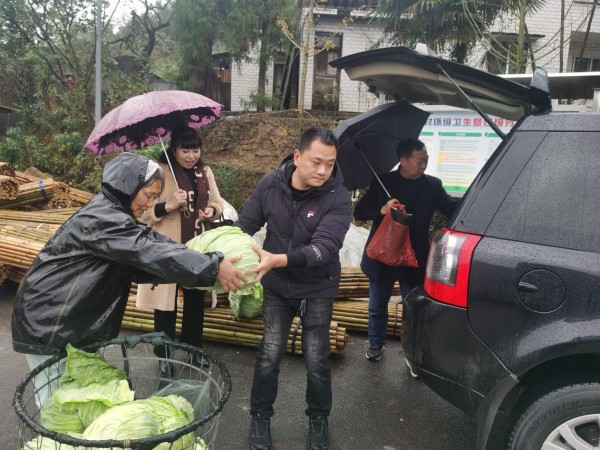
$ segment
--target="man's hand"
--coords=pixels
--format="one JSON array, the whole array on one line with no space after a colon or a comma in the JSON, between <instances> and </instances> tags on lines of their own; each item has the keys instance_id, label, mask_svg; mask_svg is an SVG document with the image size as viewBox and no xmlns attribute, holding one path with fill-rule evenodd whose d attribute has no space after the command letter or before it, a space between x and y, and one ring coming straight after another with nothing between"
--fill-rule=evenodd
<instances>
[{"instance_id":1,"label":"man's hand","mask_svg":"<svg viewBox=\"0 0 600 450\"><path fill-rule=\"evenodd\" d=\"M380 211L381 214L383 215L387 214L393 203L398 203L400 202L396 199L393 198L389 200L388 201L385 205L383 205Z\"/></svg>"},{"instance_id":2,"label":"man's hand","mask_svg":"<svg viewBox=\"0 0 600 450\"><path fill-rule=\"evenodd\" d=\"M263 277L267 273L274 268L287 266L287 254L273 254L262 249L257 245L253 245L252 248L260 257L260 263L255 268L248 271L247 273L250 274L256 273L257 275L251 283L258 283Z\"/></svg>"},{"instance_id":3,"label":"man's hand","mask_svg":"<svg viewBox=\"0 0 600 450\"><path fill-rule=\"evenodd\" d=\"M232 264L238 261L241 259L241 255L233 257L227 257L222 260L219 266L219 272L217 276L217 280L226 292L239 290L248 283L247 277Z\"/></svg>"}]
</instances>

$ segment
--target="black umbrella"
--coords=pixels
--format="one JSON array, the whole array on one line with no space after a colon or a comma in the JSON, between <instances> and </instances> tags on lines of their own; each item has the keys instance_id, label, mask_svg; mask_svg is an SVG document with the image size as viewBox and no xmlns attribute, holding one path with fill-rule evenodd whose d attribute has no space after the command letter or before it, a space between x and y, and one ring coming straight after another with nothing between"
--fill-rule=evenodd
<instances>
[{"instance_id":1,"label":"black umbrella","mask_svg":"<svg viewBox=\"0 0 600 450\"><path fill-rule=\"evenodd\" d=\"M343 121L335 128L333 132L339 142L337 160L344 178L344 185L350 190L370 185L374 177L381 183L377 174L390 171L398 162L396 151L397 145L402 139L418 137L429 116L428 112L422 110L404 101L380 105L352 118ZM387 192L386 188L382 185L383 189Z\"/></svg>"}]
</instances>

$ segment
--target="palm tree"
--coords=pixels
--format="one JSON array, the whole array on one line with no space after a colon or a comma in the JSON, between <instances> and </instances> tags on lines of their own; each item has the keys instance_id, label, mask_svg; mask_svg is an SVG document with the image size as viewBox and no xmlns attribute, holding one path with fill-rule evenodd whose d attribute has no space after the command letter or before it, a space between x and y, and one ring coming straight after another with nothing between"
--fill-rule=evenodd
<instances>
[{"instance_id":1,"label":"palm tree","mask_svg":"<svg viewBox=\"0 0 600 450\"><path fill-rule=\"evenodd\" d=\"M392 44L413 46L418 42L426 43L432 50L441 53L449 53L451 58L460 63L464 63L470 50L475 44L479 35L473 27L473 20L479 28L487 28L497 16L498 6L495 1L480 0L381 0L378 5L375 14ZM463 4L466 1L473 3L479 13L476 18L468 15Z\"/></svg>"}]
</instances>

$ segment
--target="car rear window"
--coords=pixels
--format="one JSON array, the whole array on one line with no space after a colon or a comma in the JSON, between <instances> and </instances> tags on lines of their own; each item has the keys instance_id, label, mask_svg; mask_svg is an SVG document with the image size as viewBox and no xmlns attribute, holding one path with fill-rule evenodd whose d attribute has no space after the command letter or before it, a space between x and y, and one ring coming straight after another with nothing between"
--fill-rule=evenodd
<instances>
[{"instance_id":1,"label":"car rear window","mask_svg":"<svg viewBox=\"0 0 600 450\"><path fill-rule=\"evenodd\" d=\"M600 252L600 227L598 219L600 206L600 132L574 133L557 132L548 134L517 179L492 220L486 234L494 237L579 250Z\"/></svg>"}]
</instances>

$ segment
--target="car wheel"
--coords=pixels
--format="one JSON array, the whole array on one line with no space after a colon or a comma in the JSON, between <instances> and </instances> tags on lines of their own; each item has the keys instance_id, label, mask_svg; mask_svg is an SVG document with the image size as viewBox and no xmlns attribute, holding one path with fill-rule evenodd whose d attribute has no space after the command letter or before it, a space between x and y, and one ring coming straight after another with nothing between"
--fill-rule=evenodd
<instances>
[{"instance_id":1,"label":"car wheel","mask_svg":"<svg viewBox=\"0 0 600 450\"><path fill-rule=\"evenodd\" d=\"M512 450L575 450L598 449L600 444L600 383L594 382L586 382L564 386L548 393L536 399L525 410L518 419L511 433L508 448Z\"/></svg>"}]
</instances>

